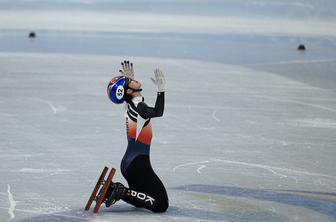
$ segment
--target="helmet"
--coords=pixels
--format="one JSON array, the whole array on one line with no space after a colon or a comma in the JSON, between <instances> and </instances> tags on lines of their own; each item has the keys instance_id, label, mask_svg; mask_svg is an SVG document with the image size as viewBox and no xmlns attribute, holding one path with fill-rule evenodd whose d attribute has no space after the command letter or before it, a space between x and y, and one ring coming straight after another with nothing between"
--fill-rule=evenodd
<instances>
[{"instance_id":1,"label":"helmet","mask_svg":"<svg viewBox=\"0 0 336 222\"><path fill-rule=\"evenodd\" d=\"M111 101L116 104L120 104L124 102L125 100L125 93L127 86L128 79L124 76L116 76L118 77L114 77L109 83L107 87L107 93Z\"/></svg>"}]
</instances>

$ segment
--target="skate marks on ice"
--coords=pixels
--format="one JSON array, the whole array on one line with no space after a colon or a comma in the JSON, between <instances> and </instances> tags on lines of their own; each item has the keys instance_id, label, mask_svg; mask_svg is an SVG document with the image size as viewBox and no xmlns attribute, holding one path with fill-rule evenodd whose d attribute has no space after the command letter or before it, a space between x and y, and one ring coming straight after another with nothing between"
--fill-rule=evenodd
<instances>
[{"instance_id":1,"label":"skate marks on ice","mask_svg":"<svg viewBox=\"0 0 336 222\"><path fill-rule=\"evenodd\" d=\"M15 214L14 213L16 205L16 201L15 201L12 193L11 192L11 188L9 184L6 186L8 187L7 192L8 193L9 205L8 214L10 215L10 219L7 221L10 221L14 219L15 218Z\"/></svg>"},{"instance_id":2,"label":"skate marks on ice","mask_svg":"<svg viewBox=\"0 0 336 222\"><path fill-rule=\"evenodd\" d=\"M51 188L45 196L23 198L18 193L14 195L17 205L14 212L16 221L83 221L87 220L100 221L118 221L134 219L139 221L139 216L144 216L146 221L152 221L157 218L162 221L183 221L202 220L225 221L254 221L246 219L248 214L236 216L227 208L221 211L221 206L233 204L231 200L226 193L234 193L230 196L236 200L240 198L253 199L264 201L272 201L290 206L303 206L300 202L291 204L284 203L287 199L279 194L284 193L294 194L294 199L301 195L306 196L316 196L321 199L321 194L298 192L294 189L300 189L295 183L292 187L292 182L304 185L309 180L322 180L329 183L329 192L335 184L335 178L329 168L315 169L303 161L299 162L300 167L295 167L296 160L292 162L269 149L262 149L262 147L276 145L283 147L289 143L301 143L318 144L322 139L325 144L331 144L333 140L330 131L323 131L315 135L310 126L334 128L336 104L332 100L334 94L294 82L268 74L258 73L253 73L247 70L216 64L186 61L193 69L184 75L172 71L181 69L182 65L164 60L164 66L170 74L170 95L167 99L187 94L189 100L172 101L168 101L166 120L159 123L167 125L162 128L162 137L156 147L160 149L165 145L172 145L174 155L163 149L164 155L168 157L170 174L172 170L180 176L188 179L190 172L196 174L195 180L191 180L181 183L174 174L167 182L173 186L178 186L182 184L198 184L200 177L216 174L217 178L212 180L214 184L223 185L226 180L226 174L217 174L227 169L223 165L250 173L257 173L256 177L266 179L273 179L269 183L277 185L280 179L289 191L274 191L277 195L271 195L274 199L282 197L283 202L267 199L269 195L268 190L260 189L250 190L249 195L238 194L245 189L240 190L236 187L245 187L243 179L237 178L241 182L230 187L232 183L226 183L228 189L216 198L214 193L197 192L192 194L186 194L181 197L176 192L188 193L181 189L174 191L168 190L172 195L170 196L171 206L166 214L158 216L142 210L137 210L124 204L106 210L97 217L86 216L80 208L81 201L75 198L68 199L68 194L64 196ZM8 138L2 137L9 144L14 141L12 145L13 154L9 159L9 154L2 154L3 164L11 166L9 160L33 157L33 151L28 147L43 147L43 155L40 159L45 166L50 159L54 165L45 169L38 165L29 165L24 162L17 165L19 176L12 176L13 181L25 175L38 178L39 174L50 176L70 174L67 169L78 169L79 164L69 161L65 154L70 155L79 151L87 151L86 144L92 136L92 129L99 124L103 126L106 121L98 122L91 118L92 114L99 115L102 109L104 118L110 117L110 110L104 110L103 102L97 99L106 96L101 92L105 85L105 75L96 75L94 87L83 88L88 91L85 95L93 100L81 100L81 89L63 87L63 76L71 86L78 82L76 73L69 72L69 75L49 75L56 85L58 92L64 90L67 96L56 94L52 97L49 89L41 88L42 92L47 94L38 101L35 94L28 90L28 86L33 87L39 86L41 82L39 76L32 82L27 80L26 84L27 88L25 97L37 102L30 109L29 114L36 110L41 110L41 126L36 125L31 115L27 115L17 108L16 98L21 98L22 94L12 94L13 99L1 98L10 105L1 106L5 115L3 121L8 122L8 130L22 119L7 118L7 114L24 116L26 122L21 124L27 130L23 131L16 128ZM208 92L209 85L200 86L200 91L204 92L202 99L208 103L197 105L198 100L189 101L192 97L194 91L193 84L187 81L191 71L196 77L204 74L204 70L212 70L215 74L208 77L214 92ZM78 114L78 120L89 123L88 131L82 129L74 135L81 140L68 140L67 134L74 131L76 124L64 124L48 117L60 116L66 120L76 120L72 114ZM304 127L304 131L295 131L298 136L302 135L302 139L293 140L291 131L287 133L282 137L277 137L277 132L267 132L274 127L273 120L280 124L284 124L283 129L288 129L293 120L299 122L300 130ZM119 58L101 56L97 58L92 56L93 62L88 63L93 70L100 70L112 62ZM70 63L85 59L85 56L66 56L53 67L64 66L66 71L70 69ZM70 152L61 152L54 160L47 156L55 157L53 149L59 147L49 146L49 141L56 142L64 140L68 142L61 145ZM179 132L187 132L191 130L190 135L191 140L184 150L177 150L178 146L173 142L184 143L184 138L179 138ZM35 186L23 184L15 184L22 191L39 192L42 184ZM283 221L277 214L270 214L259 209L250 214L265 214L270 221ZM52 58L39 55L32 55L28 58L32 59L34 65L44 61L48 64ZM254 160L256 152L266 154L270 152L275 158L268 161L260 160ZM96 138L112 137L107 129L105 134L93 139L99 142L96 152L105 150L105 143ZM7 212L9 208L7 192L4 194L2 209L5 220L10 217ZM204 140L210 149L217 154L218 159L214 159L201 150ZM196 154L188 160L176 158L176 151ZM230 153L223 149L219 152L214 148L223 147L223 135L227 135L224 148L229 147L234 147L234 153ZM320 156L312 155L312 160L328 161L332 155ZM81 111L82 106L87 108L87 102L91 104L97 104L97 110L91 110ZM56 179L64 190L71 188L66 186L66 177ZM183 90L179 91L179 78L189 83ZM20 148L21 143L15 142L18 137L26 143L24 152ZM86 84L94 79L86 74L82 79ZM139 63L149 64L152 60L138 58ZM206 99L215 96L226 96L217 101ZM49 132L49 125L60 131L56 134ZM251 186L257 188L260 184L260 180L255 180ZM299 114L308 109L313 115L305 115ZM78 193L85 193L82 186L77 186ZM87 172L78 171L74 174L78 175L82 173L86 178ZM61 104L67 112L61 116ZM234 156L238 152L243 152L246 156ZM205 134L207 138L200 138L199 131ZM89 152L83 152L83 159L89 159L84 153L93 154ZM96 166L92 161L87 163L92 168ZM2 84L11 83L13 76ZM245 122L248 122L251 129L247 131ZM306 98L305 93L311 93L313 97ZM72 103L74 97L78 103L75 107ZM261 216L254 216L255 221L260 221ZM213 141L215 146L210 146L207 141ZM214 163L218 167L219 171L213 170ZM188 107L189 113L180 112ZM166 165L160 164L156 165L161 169ZM327 187L318 186L322 192ZM322 195L327 198L332 199L332 195ZM243 142L240 135L247 136ZM40 143L27 139L32 137ZM287 177L296 181L290 181L283 178ZM5 181L9 184L15 185L12 181ZM210 200L204 205L203 199ZM10 58L16 60L14 53ZM217 85L219 76L222 81ZM56 197L58 201L49 200ZM313 136L320 139L309 139ZM63 205L70 206L66 210ZM284 213L285 217L292 215ZM305 135L309 135L307 142ZM259 124L265 127L260 129ZM239 200L236 206L242 203ZM61 70L55 69L55 73ZM258 75L262 77L254 79ZM273 161L279 159L284 161ZM307 203L311 201L308 197ZM260 118L265 116L269 118Z\"/></svg>"},{"instance_id":3,"label":"skate marks on ice","mask_svg":"<svg viewBox=\"0 0 336 222\"><path fill-rule=\"evenodd\" d=\"M141 218L141 221L222 221L237 221L237 216L233 215L226 215L221 212L206 207L204 208L201 203L196 203L190 207L190 204L185 205L185 201L190 201L189 199L184 197L181 199L175 198L176 192L169 190L172 195L171 198L171 205L167 212L163 214L154 214L147 210L136 208L124 203L120 202L110 208L103 207L100 214L96 215L91 212L84 212L83 208L77 207L73 207L66 209L65 207L61 207L57 202L50 202L51 200L44 199L37 196L33 198L34 194L31 194L30 203L39 203L40 206L31 206L24 204L25 198L16 197L19 206L15 208L15 212L16 216L15 221L24 222L32 221L37 222L48 221L52 222L57 221L75 222L84 221L102 222L100 221L115 221L136 220ZM0 207L0 210L8 210L8 207ZM46 207L44 205L40 202L45 202Z\"/></svg>"},{"instance_id":4,"label":"skate marks on ice","mask_svg":"<svg viewBox=\"0 0 336 222\"><path fill-rule=\"evenodd\" d=\"M48 106L54 115L58 114L58 113L66 111L68 109L64 106L59 105L61 106L59 106L55 105L52 101L40 99L41 98L32 98L36 100L37 100L37 101L45 104L48 105Z\"/></svg>"},{"instance_id":5,"label":"skate marks on ice","mask_svg":"<svg viewBox=\"0 0 336 222\"><path fill-rule=\"evenodd\" d=\"M269 201L292 205L295 209L290 208L285 210L293 211L297 211L296 207L301 207L311 209L327 216L331 218L335 218L335 201L312 198L308 195L328 196L335 200L336 194L330 193L308 192L307 196L299 194L295 194L295 191L276 191L252 189L241 188L225 186L218 186L198 184L175 187L175 191L170 189L169 192L174 194L177 198L171 199L171 205L167 212L163 214L154 214L146 210L135 208L125 204L117 204L110 208L103 208L99 215L84 212L80 209L73 210L62 212L48 213L36 211L17 209L17 213L25 213L36 214L36 217L19 220L20 222L33 221L39 222L46 221L65 221L69 222L86 221L98 222L107 221L119 221L137 219L141 218L141 221L244 221L267 222L298 221L303 221L299 214L290 220L286 214L281 213L281 206L269 205ZM326 221L323 215L308 215L317 221ZM257 199L263 203L256 202L250 199Z\"/></svg>"},{"instance_id":6,"label":"skate marks on ice","mask_svg":"<svg viewBox=\"0 0 336 222\"><path fill-rule=\"evenodd\" d=\"M217 205L221 206L221 202L225 202L223 206L227 207L227 201L231 201L232 198L238 202L246 203L246 201L253 203L245 209L238 210L234 207L233 211L237 211L236 216L241 212L246 212L261 204L263 204L272 211L280 213L276 215L269 215L271 212L263 212L259 210L256 214L252 213L249 215L258 215L271 216L265 221L283 221L277 216L281 216L292 219L288 221L304 221L310 217L319 217L323 215L324 219L315 219L319 221L330 221L331 217L333 222L336 218L336 193L332 192L308 191L310 190L300 190L301 185L306 183L305 180L325 182L319 186L323 186L327 185L333 187L336 181L336 177L332 175L297 169L293 169L282 167L255 163L231 160L217 159L213 159L184 163L174 167L172 170L174 173L193 172L204 175L212 175L213 167L217 167L222 164L235 167L239 167L241 172L250 171L253 169L269 172L272 177L280 183L285 179L293 179L298 190L292 189L280 189L281 186L276 187L264 188L262 185L257 188L246 188L241 185L234 185L218 186L212 185L196 184L177 186L172 189L174 189L188 193L193 196L188 198L191 202L196 197L194 196L203 194L209 203L214 203L214 195ZM234 221L245 221L241 218L244 218L248 221L263 221L259 218L246 218L248 215L240 215L239 219ZM232 213L231 209L221 210L227 215ZM300 208L301 213L296 213L295 208ZM192 204L195 206L202 206L202 204ZM213 205L208 209L215 209ZM269 181L271 177L267 177ZM265 202L272 202L267 204ZM261 172L259 174L265 174Z\"/></svg>"},{"instance_id":7,"label":"skate marks on ice","mask_svg":"<svg viewBox=\"0 0 336 222\"><path fill-rule=\"evenodd\" d=\"M49 213L41 211L35 210L20 209L16 209L14 210L18 213L16 214L20 214L39 215L37 216L32 216L29 218L20 220L15 220L9 219L8 222L11 221L26 222L31 221L38 222L51 221L49 222L60 221L73 222L88 221L88 218L86 218L78 213L81 210L76 210L65 212L61 212ZM0 209L5 209L2 207L0 207ZM75 215L78 214L78 216Z\"/></svg>"},{"instance_id":8,"label":"skate marks on ice","mask_svg":"<svg viewBox=\"0 0 336 222\"><path fill-rule=\"evenodd\" d=\"M86 221L87 215L83 211L83 209L72 209L63 204L56 203L53 198L44 198L38 193L30 193L22 194L22 192L14 193L13 192L10 185L7 185L7 192L0 193L1 198L0 199L0 212L7 212L8 216L7 217L3 214L0 221L14 222L15 221Z\"/></svg>"},{"instance_id":9,"label":"skate marks on ice","mask_svg":"<svg viewBox=\"0 0 336 222\"><path fill-rule=\"evenodd\" d=\"M197 170L198 173L201 174L201 170L204 168L206 168L206 165L201 165Z\"/></svg>"},{"instance_id":10,"label":"skate marks on ice","mask_svg":"<svg viewBox=\"0 0 336 222\"><path fill-rule=\"evenodd\" d=\"M300 118L302 119L289 120L280 124L286 124L290 126L303 127L317 128L332 129L336 129L336 121L332 119L320 118Z\"/></svg>"},{"instance_id":11,"label":"skate marks on ice","mask_svg":"<svg viewBox=\"0 0 336 222\"><path fill-rule=\"evenodd\" d=\"M61 174L65 174L71 172L73 172L74 171L69 169L55 168L56 169L50 168L19 168L21 169L16 169L0 170L0 172L20 173L33 174L44 174L47 176L51 176Z\"/></svg>"},{"instance_id":12,"label":"skate marks on ice","mask_svg":"<svg viewBox=\"0 0 336 222\"><path fill-rule=\"evenodd\" d=\"M283 102L296 104L299 105L306 106L311 108L320 109L325 111L329 111L335 113L336 113L336 109L331 108L321 105L314 104L290 99L277 98L273 96L255 95L255 97L263 98L264 99L268 99L270 100Z\"/></svg>"},{"instance_id":13,"label":"skate marks on ice","mask_svg":"<svg viewBox=\"0 0 336 222\"><path fill-rule=\"evenodd\" d=\"M161 214L153 214L152 212L142 209L138 209L125 204L121 204L108 209L104 208L99 215L95 215L91 213L82 213L81 209L64 212L47 213L36 211L17 209L18 212L23 213L36 214L37 216L16 221L23 222L33 221L36 222L43 222L47 221L52 222L60 221L69 222L78 222L82 221L99 222L112 221L137 220L141 217L141 221L150 221L148 222L157 221L237 221L237 216L233 215L226 215L220 212L216 212L203 209L196 209L181 207L173 206L169 207L168 212Z\"/></svg>"},{"instance_id":14,"label":"skate marks on ice","mask_svg":"<svg viewBox=\"0 0 336 222\"><path fill-rule=\"evenodd\" d=\"M244 167L260 168L266 170L277 176L282 177L289 177L289 174L309 176L322 177L327 178L332 180L336 180L336 177L330 175L311 172L306 171L302 170L297 170L286 168L272 166L260 164L244 162L240 161L227 160L219 159L211 159L209 160L202 161L196 162L190 162L178 165L173 168L173 172L176 172L178 169L191 166L198 166L197 170L196 170L200 175L201 171L199 171L207 166L203 164L209 164L217 162L225 164L246 166ZM283 173L278 173L281 172ZM286 173L288 174L283 174Z\"/></svg>"},{"instance_id":15,"label":"skate marks on ice","mask_svg":"<svg viewBox=\"0 0 336 222\"><path fill-rule=\"evenodd\" d=\"M142 209L135 208L124 204L113 207L108 209L105 209L101 212L105 212L101 215L99 215L99 219L93 219L92 222L106 221L116 218L121 218L126 217L132 219L137 220L141 217L141 221L233 221L223 213L199 207L190 207L188 203L185 203L182 199L182 202L174 200L174 203L170 203L171 206L168 209L168 211L162 214L153 214L152 212Z\"/></svg>"},{"instance_id":16,"label":"skate marks on ice","mask_svg":"<svg viewBox=\"0 0 336 222\"><path fill-rule=\"evenodd\" d=\"M87 215L83 211L83 209L77 209L66 203L61 202L52 197L44 197L44 195L40 193L24 193L13 188L17 188L17 184L12 186L8 184L7 187L7 192L0 192L0 214L1 216L0 221L14 222L19 221L86 221ZM5 214L6 211L7 217Z\"/></svg>"},{"instance_id":17,"label":"skate marks on ice","mask_svg":"<svg viewBox=\"0 0 336 222\"><path fill-rule=\"evenodd\" d=\"M200 194L191 196L180 191L177 191L169 189L168 191L171 195L170 207L166 213L162 214L154 214L147 210L135 208L124 203L119 203L110 208L103 207L101 213L98 215L86 212L79 208L75 209L71 209L64 211L57 209L52 210L34 209L24 209L24 206L14 209L17 214L31 215L29 218L15 220L21 222L32 221L36 222L49 221L68 221L66 222L89 221L97 222L106 221L121 221L141 218L141 221L239 221L278 222L285 221L282 217L268 210L264 210L260 208L253 208L253 206L246 206L242 203L232 200L223 199L222 197L217 198L214 196L209 199L208 196ZM239 205L239 209L245 208L241 213L235 208ZM227 206L222 209L221 206Z\"/></svg>"},{"instance_id":18,"label":"skate marks on ice","mask_svg":"<svg viewBox=\"0 0 336 222\"><path fill-rule=\"evenodd\" d=\"M217 110L214 110L212 114L212 118L216 121L219 122L221 121L216 115Z\"/></svg>"},{"instance_id":19,"label":"skate marks on ice","mask_svg":"<svg viewBox=\"0 0 336 222\"><path fill-rule=\"evenodd\" d=\"M263 206L259 206L253 202L242 200L235 197L230 197L211 193L207 193L195 191L187 191L182 189L176 188L178 199L177 201L180 206L183 205L180 209L171 209L178 212L175 214L181 215L181 210L185 216L189 214L193 215L203 221L239 221L278 222L287 221L285 216L282 215L275 211Z\"/></svg>"}]
</instances>

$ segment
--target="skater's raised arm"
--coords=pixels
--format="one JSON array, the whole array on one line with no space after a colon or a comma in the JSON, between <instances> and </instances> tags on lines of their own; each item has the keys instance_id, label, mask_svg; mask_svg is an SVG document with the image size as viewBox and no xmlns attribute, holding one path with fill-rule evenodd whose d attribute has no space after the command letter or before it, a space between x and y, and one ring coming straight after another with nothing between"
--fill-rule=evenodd
<instances>
[{"instance_id":1,"label":"skater's raised arm","mask_svg":"<svg viewBox=\"0 0 336 222\"><path fill-rule=\"evenodd\" d=\"M163 115L164 109L164 99L165 83L165 79L164 75L161 70L157 69L154 70L155 78L151 77L152 82L157 86L157 97L155 105L155 107L150 107L145 103L143 102L139 103L137 108L139 113L142 117L147 119L148 118L159 117Z\"/></svg>"},{"instance_id":2,"label":"skater's raised arm","mask_svg":"<svg viewBox=\"0 0 336 222\"><path fill-rule=\"evenodd\" d=\"M146 119L151 118L157 117L161 117L163 115L164 109L164 92L158 92L157 95L156 104L155 102L155 107L149 107L146 103L142 102L139 103L137 109L140 116Z\"/></svg>"}]
</instances>

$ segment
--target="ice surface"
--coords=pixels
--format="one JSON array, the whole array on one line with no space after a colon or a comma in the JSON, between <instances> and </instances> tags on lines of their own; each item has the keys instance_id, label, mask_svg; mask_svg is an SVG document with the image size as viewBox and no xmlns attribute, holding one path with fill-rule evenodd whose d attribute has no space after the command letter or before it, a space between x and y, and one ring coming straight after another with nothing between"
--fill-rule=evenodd
<instances>
[{"instance_id":1,"label":"ice surface","mask_svg":"<svg viewBox=\"0 0 336 222\"><path fill-rule=\"evenodd\" d=\"M164 2L142 1L127 8L119 1L71 1L54 3L36 0L1 2L0 47L0 221L242 221L268 222L297 221L336 221L336 150L335 42L334 30L313 33L315 23L333 27L333 9L336 4L328 0L319 5L316 1L211 1L209 5L187 1L170 3ZM106 84L118 70L123 59L131 59L135 64L136 76L143 84L145 100L154 105L156 93L150 78L155 67L159 67L166 73L167 85L165 112L163 118L153 119L154 136L151 149L152 166L167 187L170 203L168 212L156 215L120 202L108 209L103 207L100 215L84 212L84 206L103 167L117 167L116 180L125 182L118 168L126 147L125 127L121 106L113 105L106 96ZM56 23L29 23L36 20L31 11L47 15L49 10L59 16L78 6L74 18L84 12L91 16L120 9L126 16L140 8L142 18L162 13L162 18L173 17L169 26L174 30L164 28L155 33L151 30L144 31L143 27L160 28L154 23L141 26L141 33L134 33L132 26L122 31L106 26L106 21L95 20L103 31L95 32L91 29L80 31L86 20L74 20L69 25L76 30L55 29ZM221 25L218 33L213 33L214 28L203 23L204 29L198 30L187 22L178 27L178 18L188 15L201 21L202 16L221 23L221 15L234 17L236 22L252 17L260 21L259 13L267 11L268 25L277 23L285 11L288 24L293 20L307 24L311 21L299 21L308 17L316 20L312 27L306 27L304 35L290 26L276 34L267 27L249 23L249 27L257 27L256 32L249 34L247 30L227 29L227 25ZM28 24L33 24L37 29L37 38L31 41L26 38L27 30L21 28ZM308 43L306 53L295 52L296 46L303 41ZM18 15L17 20L10 20L8 15ZM94 8L90 15L89 5Z\"/></svg>"},{"instance_id":2,"label":"ice surface","mask_svg":"<svg viewBox=\"0 0 336 222\"><path fill-rule=\"evenodd\" d=\"M1 171L3 192L1 196L1 220L8 219L8 197L6 190L8 184L16 204L15 215L18 221L32 220L36 221L55 220L78 221L85 220L102 221L112 219L127 220L141 216L142 220L185 221L197 220L222 221L303 221L310 219L326 221L335 217L335 187L336 179L334 157L336 113L335 93L268 73L257 72L240 67L199 61L135 57L137 76L143 82L145 98L150 104L154 104L155 90L149 79L154 66L160 66L167 74L167 95L165 115L162 119L153 119L154 133L151 156L153 166L168 187L171 207L167 214L153 215L121 203L111 209L103 209L101 216L94 216L83 212L83 206L101 169L105 165L118 167L126 145L122 108L111 104L105 94L106 83L111 76L111 67L119 66L120 57L104 56L27 54L8 53L0 55L2 71L1 78ZM116 179L124 181L119 172Z\"/></svg>"}]
</instances>

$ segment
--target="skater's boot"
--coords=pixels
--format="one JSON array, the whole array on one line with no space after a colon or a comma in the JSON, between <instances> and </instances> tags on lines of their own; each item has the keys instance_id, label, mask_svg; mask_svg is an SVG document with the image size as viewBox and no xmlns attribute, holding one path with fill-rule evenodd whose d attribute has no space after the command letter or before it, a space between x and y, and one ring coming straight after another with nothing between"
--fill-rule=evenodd
<instances>
[{"instance_id":1,"label":"skater's boot","mask_svg":"<svg viewBox=\"0 0 336 222\"><path fill-rule=\"evenodd\" d=\"M109 207L116 202L121 199L125 196L128 190L124 185L118 182L116 183L112 183L108 190L107 191L106 195L106 199L105 203L106 207Z\"/></svg>"}]
</instances>

